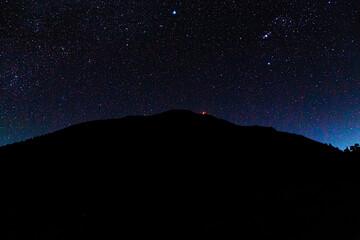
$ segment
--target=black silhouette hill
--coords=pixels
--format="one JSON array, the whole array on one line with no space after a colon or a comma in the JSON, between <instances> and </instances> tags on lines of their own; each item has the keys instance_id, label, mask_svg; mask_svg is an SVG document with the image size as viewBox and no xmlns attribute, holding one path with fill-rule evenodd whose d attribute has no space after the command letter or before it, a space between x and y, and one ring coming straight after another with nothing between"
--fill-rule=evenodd
<instances>
[{"instance_id":1,"label":"black silhouette hill","mask_svg":"<svg viewBox=\"0 0 360 240\"><path fill-rule=\"evenodd\" d=\"M49 134L19 143L0 148L1 165L0 170L2 182L0 212L2 217L0 239L118 239L127 236L134 238L180 239L202 237L216 239L357 239L360 235L360 204L358 165L351 159L345 159L343 153L334 148L299 135L276 131L272 128L239 126L214 117L181 110L175 110L152 116L131 116L120 119L86 122Z\"/></svg>"},{"instance_id":2,"label":"black silhouette hill","mask_svg":"<svg viewBox=\"0 0 360 240\"><path fill-rule=\"evenodd\" d=\"M114 151L130 152L136 148L136 154L143 154L142 149L147 149L147 154L154 152L160 154L170 149L179 152L195 151L190 154L209 152L218 153L218 149L235 152L239 151L244 153L281 154L287 153L291 154L302 153L315 154L319 153L340 152L334 148L299 135L279 132L272 128L255 126L249 127L238 126L223 120L207 115L203 115L184 110L173 110L161 114L150 116L132 116L119 119L96 121L79 124L57 132L5 147L4 150L21 149L35 153L53 152L80 151L84 154L104 153L106 149L110 155Z\"/></svg>"}]
</instances>

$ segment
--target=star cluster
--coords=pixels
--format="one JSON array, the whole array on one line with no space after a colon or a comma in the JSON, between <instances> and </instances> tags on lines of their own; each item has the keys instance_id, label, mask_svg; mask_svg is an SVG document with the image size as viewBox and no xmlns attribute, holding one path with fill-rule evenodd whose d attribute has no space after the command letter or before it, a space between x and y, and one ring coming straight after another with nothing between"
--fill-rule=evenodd
<instances>
[{"instance_id":1,"label":"star cluster","mask_svg":"<svg viewBox=\"0 0 360 240\"><path fill-rule=\"evenodd\" d=\"M144 1L136 0L114 1L86 0L19 0L15 1L5 0L0 2L1 15L0 20L0 144L5 144L59 129L72 124L90 120L120 117L131 114L147 115L175 108L183 108L211 114L242 125L257 125L272 126L279 130L298 133L322 142L329 142L342 149L360 140L359 104L360 88L360 27L359 18L360 2L356 0L338 1L283 0L273 1L248 0L232 1L180 1Z\"/></svg>"}]
</instances>

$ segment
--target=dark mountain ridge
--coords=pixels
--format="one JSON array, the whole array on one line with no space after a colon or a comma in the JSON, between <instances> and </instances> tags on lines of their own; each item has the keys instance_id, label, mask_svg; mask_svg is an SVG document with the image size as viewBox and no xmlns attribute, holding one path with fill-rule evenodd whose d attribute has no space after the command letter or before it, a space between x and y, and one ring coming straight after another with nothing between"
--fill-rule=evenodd
<instances>
[{"instance_id":1,"label":"dark mountain ridge","mask_svg":"<svg viewBox=\"0 0 360 240\"><path fill-rule=\"evenodd\" d=\"M0 153L1 198L3 202L0 206L1 223L0 228L1 239L116 239L130 235L137 238L152 237L163 239L202 237L214 239L242 238L247 239L357 239L360 235L360 204L358 164L341 151L299 135L279 132L272 128L239 126L211 116L176 110L152 116L132 116L114 120L95 121L76 125L53 133L1 148Z\"/></svg>"},{"instance_id":2,"label":"dark mountain ridge","mask_svg":"<svg viewBox=\"0 0 360 240\"><path fill-rule=\"evenodd\" d=\"M303 154L310 154L340 152L336 149L299 135L282 132L279 132L272 128L255 126L245 127L236 125L209 115L203 115L184 110L173 110L156 115L150 116L131 116L119 119L94 121L75 125L53 133L1 148L0 151L9 151L21 148L30 151L38 151L40 147L44 151L53 151L60 148L64 151L85 150L98 150L103 152L104 148L108 151L117 150L123 147L122 151L126 151L133 148L157 148L161 147L165 151L164 147L172 149L177 148L183 151L194 150L195 146L198 146L205 150L210 147L223 148L234 153L238 151L252 153L256 150L273 154L301 152Z\"/></svg>"}]
</instances>

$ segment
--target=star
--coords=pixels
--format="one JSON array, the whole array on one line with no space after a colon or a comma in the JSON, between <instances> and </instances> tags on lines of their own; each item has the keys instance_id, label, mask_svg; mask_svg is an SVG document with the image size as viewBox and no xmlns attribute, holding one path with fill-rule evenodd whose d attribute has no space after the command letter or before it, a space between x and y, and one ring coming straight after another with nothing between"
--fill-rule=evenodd
<instances>
[{"instance_id":1,"label":"star","mask_svg":"<svg viewBox=\"0 0 360 240\"><path fill-rule=\"evenodd\" d=\"M264 39L266 39L270 36L271 32L269 32L265 34L261 37Z\"/></svg>"},{"instance_id":2,"label":"star","mask_svg":"<svg viewBox=\"0 0 360 240\"><path fill-rule=\"evenodd\" d=\"M67 4L55 7L50 0L20 0L18 4L10 4L11 0L3 0L0 42L0 117L6 118L0 122L0 145L45 133L73 124L94 119L116 118L130 114L162 112L169 109L183 108L199 112L206 111L218 116L245 125L259 124L273 126L289 132L304 133L308 137L321 141L333 139L335 145L345 148L345 143L353 144L358 131L349 129L350 125L360 125L354 110L357 106L360 90L355 87L360 77L360 55L358 37L358 0L348 0L341 4L337 0L315 1L275 1L271 4L253 4L249 1L213 1L209 4L201 4L197 1L152 1L151 5L139 1L71 1ZM317 112L306 113L314 104L321 107ZM319 129L337 129L325 136ZM319 116L325 117L320 125L312 120ZM324 98L332 100L334 104L322 105ZM338 138L337 131L344 131L344 139ZM261 115L270 109L275 115ZM302 119L303 123L291 122L295 119ZM308 93L307 97L301 99L302 93ZM53 109L61 103L61 109Z\"/></svg>"}]
</instances>

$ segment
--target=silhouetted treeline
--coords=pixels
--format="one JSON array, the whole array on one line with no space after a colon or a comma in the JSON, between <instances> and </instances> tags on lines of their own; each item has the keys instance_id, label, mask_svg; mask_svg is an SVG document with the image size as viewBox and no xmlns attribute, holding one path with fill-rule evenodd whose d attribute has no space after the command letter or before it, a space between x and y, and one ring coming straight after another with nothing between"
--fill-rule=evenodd
<instances>
[{"instance_id":1,"label":"silhouetted treeline","mask_svg":"<svg viewBox=\"0 0 360 240\"><path fill-rule=\"evenodd\" d=\"M344 153L358 153L356 154L360 153L360 145L358 143L354 144L353 146L350 146L350 150L348 146L344 151Z\"/></svg>"}]
</instances>

